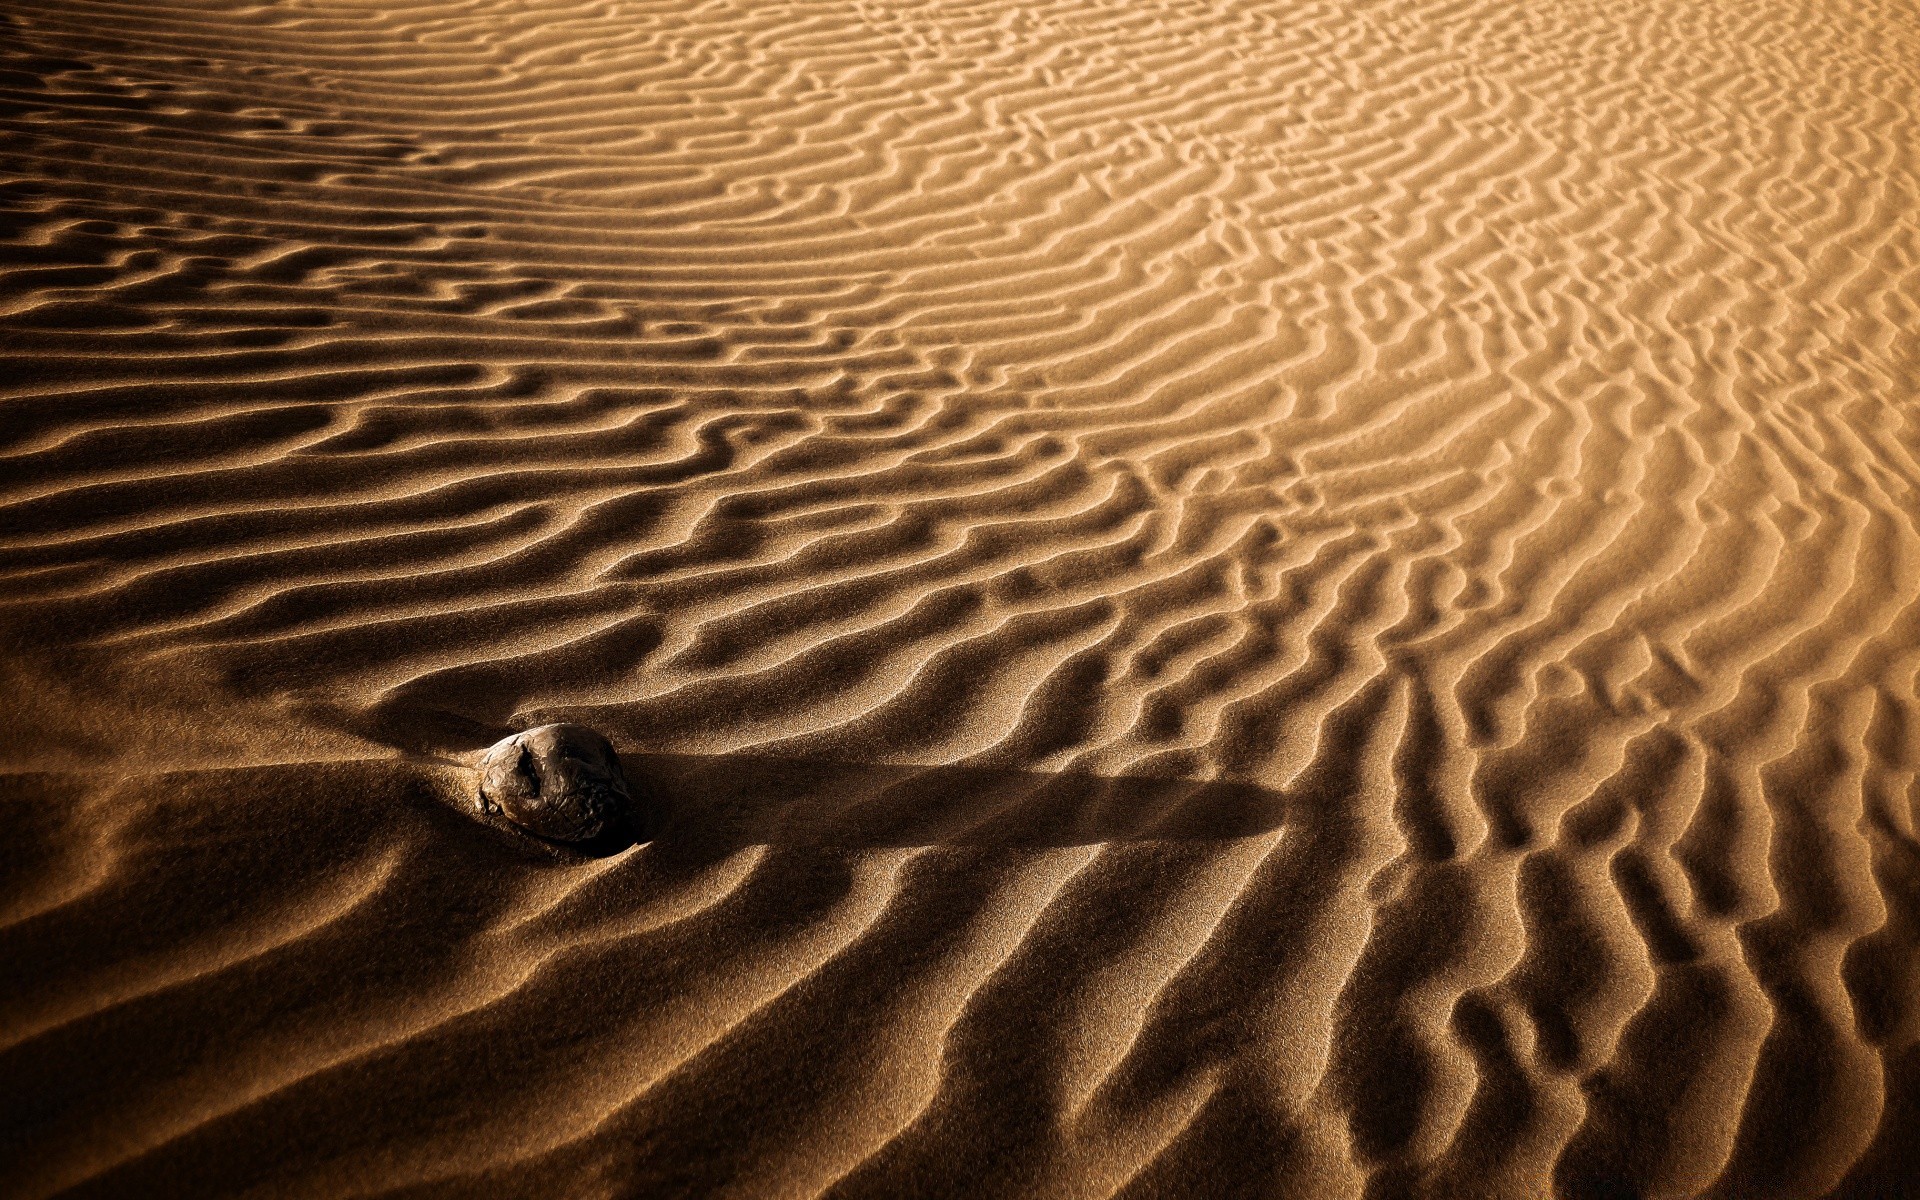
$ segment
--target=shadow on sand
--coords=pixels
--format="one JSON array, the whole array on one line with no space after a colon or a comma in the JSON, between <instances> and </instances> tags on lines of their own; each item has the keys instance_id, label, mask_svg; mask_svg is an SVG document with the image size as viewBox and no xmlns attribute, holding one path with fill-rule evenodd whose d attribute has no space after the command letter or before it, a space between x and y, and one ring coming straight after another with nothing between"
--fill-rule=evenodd
<instances>
[{"instance_id":1,"label":"shadow on sand","mask_svg":"<svg viewBox=\"0 0 1920 1200\"><path fill-rule=\"evenodd\" d=\"M629 776L649 794L660 819L651 827L656 839L680 852L720 857L749 844L851 848L900 846L1057 847L1121 841L1226 840L1270 832L1285 821L1285 801L1274 791L1237 783L932 766L922 767L777 760L746 756L622 755Z\"/></svg>"}]
</instances>

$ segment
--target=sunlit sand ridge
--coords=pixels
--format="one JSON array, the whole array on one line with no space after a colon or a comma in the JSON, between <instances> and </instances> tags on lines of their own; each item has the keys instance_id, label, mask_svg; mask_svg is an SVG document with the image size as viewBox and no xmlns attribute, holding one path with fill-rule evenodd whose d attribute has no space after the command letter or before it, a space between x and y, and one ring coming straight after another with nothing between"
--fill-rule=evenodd
<instances>
[{"instance_id":1,"label":"sunlit sand ridge","mask_svg":"<svg viewBox=\"0 0 1920 1200\"><path fill-rule=\"evenodd\" d=\"M6 839L0 882L0 1191L8 1195L1717 1197L1892 1197L1920 1177L1920 126L1920 13L1875 0L1486 0L909 2L4 0L0 21L0 590ZM544 720L603 730L665 811L657 840L606 859L550 853L463 814L457 758Z\"/></svg>"}]
</instances>

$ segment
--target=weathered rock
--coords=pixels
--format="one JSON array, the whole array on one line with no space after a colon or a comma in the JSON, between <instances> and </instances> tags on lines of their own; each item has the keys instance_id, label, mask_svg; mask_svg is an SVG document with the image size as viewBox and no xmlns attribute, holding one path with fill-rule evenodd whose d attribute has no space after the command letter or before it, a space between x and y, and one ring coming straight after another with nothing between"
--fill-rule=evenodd
<instances>
[{"instance_id":1,"label":"weathered rock","mask_svg":"<svg viewBox=\"0 0 1920 1200\"><path fill-rule=\"evenodd\" d=\"M479 804L484 812L501 815L527 832L549 840L578 843L594 840L624 819L637 833L640 823L632 812L632 798L613 747L600 734L577 724L549 724L519 732L491 746L482 763Z\"/></svg>"}]
</instances>

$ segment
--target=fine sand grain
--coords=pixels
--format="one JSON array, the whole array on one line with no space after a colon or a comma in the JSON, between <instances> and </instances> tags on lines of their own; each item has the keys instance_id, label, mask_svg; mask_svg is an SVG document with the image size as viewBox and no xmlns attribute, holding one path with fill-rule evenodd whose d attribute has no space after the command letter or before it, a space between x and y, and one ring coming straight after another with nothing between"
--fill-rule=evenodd
<instances>
[{"instance_id":1,"label":"fine sand grain","mask_svg":"<svg viewBox=\"0 0 1920 1200\"><path fill-rule=\"evenodd\" d=\"M0 0L0 1194L92 1196L1798 1198L1920 1196L1920 11L1908 0L287 0ZM586 856L543 847L466 809L473 754L515 729L564 720L604 731L663 811L653 843Z\"/></svg>"}]
</instances>

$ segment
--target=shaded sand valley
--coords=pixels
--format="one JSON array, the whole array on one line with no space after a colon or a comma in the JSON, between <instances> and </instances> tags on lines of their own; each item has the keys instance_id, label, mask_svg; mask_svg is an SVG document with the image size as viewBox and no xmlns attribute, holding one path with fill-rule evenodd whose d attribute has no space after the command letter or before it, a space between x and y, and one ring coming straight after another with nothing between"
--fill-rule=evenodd
<instances>
[{"instance_id":1,"label":"shaded sand valley","mask_svg":"<svg viewBox=\"0 0 1920 1200\"><path fill-rule=\"evenodd\" d=\"M11 1196L1861 1197L1920 1194L1920 10L1875 0L756 2L752 0L2 0L0 16L0 879L0 1193ZM658 837L611 854L572 854L475 819L475 754L511 731L558 720L602 730L658 810Z\"/></svg>"}]
</instances>

